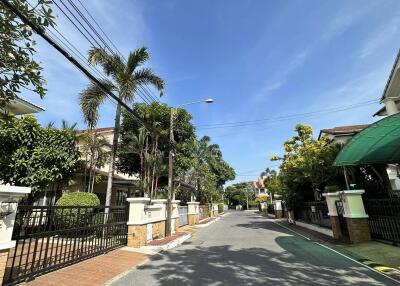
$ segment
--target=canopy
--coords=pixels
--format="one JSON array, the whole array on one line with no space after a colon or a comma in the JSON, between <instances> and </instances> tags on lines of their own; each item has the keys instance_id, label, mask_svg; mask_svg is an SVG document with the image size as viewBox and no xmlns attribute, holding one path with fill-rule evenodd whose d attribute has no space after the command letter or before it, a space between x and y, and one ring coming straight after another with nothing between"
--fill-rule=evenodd
<instances>
[{"instance_id":1,"label":"canopy","mask_svg":"<svg viewBox=\"0 0 400 286\"><path fill-rule=\"evenodd\" d=\"M334 162L334 166L366 165L367 164L379 164L400 163L400 113L398 113L387 117L374 123L354 136L342 149L339 153Z\"/></svg>"}]
</instances>

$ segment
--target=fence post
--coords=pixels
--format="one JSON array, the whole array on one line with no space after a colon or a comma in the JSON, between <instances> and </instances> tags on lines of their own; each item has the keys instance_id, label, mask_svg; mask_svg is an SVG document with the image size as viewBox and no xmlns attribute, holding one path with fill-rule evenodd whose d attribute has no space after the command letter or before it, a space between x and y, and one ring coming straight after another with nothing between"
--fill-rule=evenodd
<instances>
[{"instance_id":1,"label":"fence post","mask_svg":"<svg viewBox=\"0 0 400 286\"><path fill-rule=\"evenodd\" d=\"M15 241L12 241L12 235L14 227L15 219L18 206L18 199L25 195L31 193L31 187L20 187L0 185L0 282L4 281L3 280L6 268L9 250L15 246Z\"/></svg>"},{"instance_id":2,"label":"fence post","mask_svg":"<svg viewBox=\"0 0 400 286\"><path fill-rule=\"evenodd\" d=\"M188 224L190 225L194 225L199 223L199 202L189 202L187 203L188 207Z\"/></svg>"},{"instance_id":3,"label":"fence post","mask_svg":"<svg viewBox=\"0 0 400 286\"><path fill-rule=\"evenodd\" d=\"M172 229L172 233L175 233L179 227L179 214L178 207L180 203L180 200L173 200L172 203L172 209L173 207L172 216L172 221L173 225L171 229Z\"/></svg>"},{"instance_id":4,"label":"fence post","mask_svg":"<svg viewBox=\"0 0 400 286\"><path fill-rule=\"evenodd\" d=\"M334 238L337 239L341 238L342 236L341 228L337 210L336 203L339 199L339 192L335 192L331 193L326 193L322 195L325 196L328 208L328 215L330 216L331 226Z\"/></svg>"},{"instance_id":5,"label":"fence post","mask_svg":"<svg viewBox=\"0 0 400 286\"><path fill-rule=\"evenodd\" d=\"M161 238L165 236L166 210L166 199L158 200L153 200L150 205L150 198L127 198L129 205L129 215L127 225L128 225L127 244L130 247L140 247L146 245L148 241L154 238Z\"/></svg>"},{"instance_id":6,"label":"fence post","mask_svg":"<svg viewBox=\"0 0 400 286\"><path fill-rule=\"evenodd\" d=\"M362 242L371 240L371 238L368 226L368 215L366 214L362 198L362 194L366 191L362 190L346 190L339 193L342 198L344 209L344 216L346 220L350 241L354 243Z\"/></svg>"}]
</instances>

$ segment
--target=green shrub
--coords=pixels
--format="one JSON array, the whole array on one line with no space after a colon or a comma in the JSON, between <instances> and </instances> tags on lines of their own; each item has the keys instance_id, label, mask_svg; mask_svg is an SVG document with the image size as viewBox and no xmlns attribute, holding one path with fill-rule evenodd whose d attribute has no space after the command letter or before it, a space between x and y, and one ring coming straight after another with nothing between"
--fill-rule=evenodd
<instances>
[{"instance_id":1,"label":"green shrub","mask_svg":"<svg viewBox=\"0 0 400 286\"><path fill-rule=\"evenodd\" d=\"M220 213L224 212L224 204L223 203L219 203L218 206L218 213Z\"/></svg>"},{"instance_id":2,"label":"green shrub","mask_svg":"<svg viewBox=\"0 0 400 286\"><path fill-rule=\"evenodd\" d=\"M100 205L100 201L96 194L91 193L79 192L75 192L73 193L69 193L64 195L56 202L56 206L80 206L84 207L87 206L88 208L60 208L55 211L56 224L59 228L66 229L76 227L80 227L84 226L88 224L92 221L93 213L93 208L89 208L95 206Z\"/></svg>"}]
</instances>

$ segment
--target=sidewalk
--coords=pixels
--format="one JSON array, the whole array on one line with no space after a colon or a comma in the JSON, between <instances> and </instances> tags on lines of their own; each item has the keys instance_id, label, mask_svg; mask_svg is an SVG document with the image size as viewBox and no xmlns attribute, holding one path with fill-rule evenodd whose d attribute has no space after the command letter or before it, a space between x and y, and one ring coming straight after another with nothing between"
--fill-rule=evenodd
<instances>
[{"instance_id":1,"label":"sidewalk","mask_svg":"<svg viewBox=\"0 0 400 286\"><path fill-rule=\"evenodd\" d=\"M68 286L72 285L89 286L96 286L105 284L108 281L142 263L148 258L148 255L136 252L129 251L118 249L103 255L88 259L81 262L61 269L39 277L34 280L24 284L28 286Z\"/></svg>"},{"instance_id":2,"label":"sidewalk","mask_svg":"<svg viewBox=\"0 0 400 286\"><path fill-rule=\"evenodd\" d=\"M395 246L373 240L368 242L354 244L344 241L338 241L329 236L296 225L290 224L285 220L274 220L275 222L296 232L299 234L321 243L326 244L338 251L353 258L362 263L379 271L394 275L400 278L400 247Z\"/></svg>"}]
</instances>

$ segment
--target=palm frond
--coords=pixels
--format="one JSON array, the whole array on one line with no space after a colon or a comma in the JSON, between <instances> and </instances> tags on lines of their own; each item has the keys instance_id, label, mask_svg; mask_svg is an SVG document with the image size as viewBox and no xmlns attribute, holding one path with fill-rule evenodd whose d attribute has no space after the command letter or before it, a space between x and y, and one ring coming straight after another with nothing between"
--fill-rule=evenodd
<instances>
[{"instance_id":1,"label":"palm frond","mask_svg":"<svg viewBox=\"0 0 400 286\"><path fill-rule=\"evenodd\" d=\"M149 54L146 47L142 47L133 51L129 54L126 66L126 73L128 74L132 74L136 68L145 63L149 58Z\"/></svg>"},{"instance_id":2,"label":"palm frond","mask_svg":"<svg viewBox=\"0 0 400 286\"><path fill-rule=\"evenodd\" d=\"M143 68L133 73L133 77L134 81L138 84L146 85L150 84L157 88L157 89L160 93L160 98L163 94L164 90L164 85L165 85L164 81L151 70L151 69L147 68Z\"/></svg>"},{"instance_id":3,"label":"palm frond","mask_svg":"<svg viewBox=\"0 0 400 286\"><path fill-rule=\"evenodd\" d=\"M92 83L80 93L79 97L80 105L84 119L84 121L90 129L94 128L97 124L99 117L98 111L99 107L106 98L107 94L97 83ZM111 91L112 87L112 83L108 81L104 81L101 83Z\"/></svg>"},{"instance_id":4,"label":"palm frond","mask_svg":"<svg viewBox=\"0 0 400 286\"><path fill-rule=\"evenodd\" d=\"M123 73L125 65L124 65L123 61L120 56L114 54L110 54L105 50L106 49L93 47L89 50L88 55L88 60L90 64L95 65L100 65L103 69L105 73L109 76L111 75L114 79L117 79L118 75L122 73Z\"/></svg>"}]
</instances>

